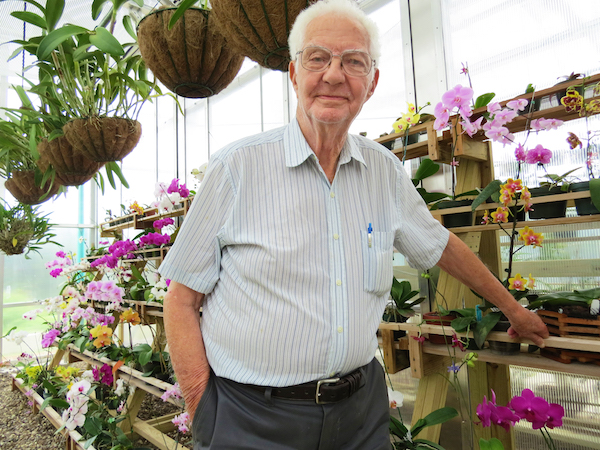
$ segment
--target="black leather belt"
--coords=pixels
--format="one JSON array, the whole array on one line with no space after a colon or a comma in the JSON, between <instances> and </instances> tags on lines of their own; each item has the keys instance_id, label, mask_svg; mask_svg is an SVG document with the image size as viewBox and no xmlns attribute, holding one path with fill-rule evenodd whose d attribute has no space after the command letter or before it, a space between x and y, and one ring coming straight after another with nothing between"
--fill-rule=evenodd
<instances>
[{"instance_id":1,"label":"black leather belt","mask_svg":"<svg viewBox=\"0 0 600 450\"><path fill-rule=\"evenodd\" d=\"M283 387L270 387L254 385L245 385L264 394L269 388L271 397L296 400L311 400L318 404L333 403L349 398L364 385L361 367L353 372L342 377L324 379L298 385Z\"/></svg>"}]
</instances>

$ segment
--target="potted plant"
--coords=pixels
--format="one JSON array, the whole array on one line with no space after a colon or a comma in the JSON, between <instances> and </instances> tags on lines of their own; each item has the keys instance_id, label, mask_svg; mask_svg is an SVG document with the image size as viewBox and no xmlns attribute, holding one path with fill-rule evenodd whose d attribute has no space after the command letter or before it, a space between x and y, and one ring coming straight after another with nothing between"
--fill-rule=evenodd
<instances>
[{"instance_id":1,"label":"potted plant","mask_svg":"<svg viewBox=\"0 0 600 450\"><path fill-rule=\"evenodd\" d=\"M29 119L25 112L31 110L32 106L22 88L15 88L17 93L24 99L22 110L15 110L5 109L6 120L0 119L0 176L6 179L5 186L19 202L34 205L48 200L58 193L61 183L55 179L51 171L41 171L38 165L39 155L37 151L37 143L41 140L43 133L42 129Z\"/></svg>"},{"instance_id":2,"label":"potted plant","mask_svg":"<svg viewBox=\"0 0 600 450\"><path fill-rule=\"evenodd\" d=\"M207 6L182 8L184 1L179 8L161 8L153 11L140 21L137 28L137 37L142 58L153 73L168 89L178 95L191 98L205 98L217 94L231 83L239 71L244 60L244 56L232 50L220 31L214 19L213 14Z\"/></svg>"},{"instance_id":3,"label":"potted plant","mask_svg":"<svg viewBox=\"0 0 600 450\"><path fill-rule=\"evenodd\" d=\"M25 254L25 258L32 251L39 253L40 246L46 244L50 243L61 246L60 244L52 240L56 235L50 232L51 225L46 216L40 216L38 212L38 208L33 208L30 205L18 203L15 207L10 207L3 201L0 205L0 250L7 255Z\"/></svg>"},{"instance_id":4,"label":"potted plant","mask_svg":"<svg viewBox=\"0 0 600 450\"><path fill-rule=\"evenodd\" d=\"M410 282L405 280L399 282L394 276L390 293L391 299L384 311L383 318L384 322L402 323L415 314L414 307L426 300L423 296L415 298L419 294L419 290L412 290ZM406 333L400 330L398 331L394 330L394 339L402 337Z\"/></svg>"},{"instance_id":5,"label":"potted plant","mask_svg":"<svg viewBox=\"0 0 600 450\"><path fill-rule=\"evenodd\" d=\"M314 0L251 0L243 3L232 0L222 0L211 4L212 9L218 28L234 51L251 59L266 68L275 70L286 71L291 60L288 44L288 37L292 26L298 14ZM176 14L181 14L194 5L199 4L201 0L183 0L179 6Z\"/></svg>"},{"instance_id":6,"label":"potted plant","mask_svg":"<svg viewBox=\"0 0 600 450\"><path fill-rule=\"evenodd\" d=\"M11 14L24 21L42 27L42 34L25 41L20 40L14 41L22 46L17 51L24 50L35 56L37 61L33 66L39 69L39 83L43 86L53 85L53 89L40 93L47 104L58 104L71 119L61 128L66 138L76 150L85 154L88 158L101 163L109 163L110 169L120 175L119 165L110 163L121 159L134 149L141 135L141 125L136 119L141 107L155 93L162 94L156 85L146 79L146 69L140 56L135 53L137 46L134 42L123 45L112 34L116 21L116 11L124 2L120 0L112 0L113 5L109 29L99 26L92 30L69 23L55 29L64 9L64 0L49 0L45 9L33 0L25 0L39 8L42 14L15 12ZM125 26L127 30L135 37L130 26Z\"/></svg>"},{"instance_id":7,"label":"potted plant","mask_svg":"<svg viewBox=\"0 0 600 450\"><path fill-rule=\"evenodd\" d=\"M545 174L546 181L542 181L539 187L530 189L531 196L536 197L556 195L568 192L572 182L570 179L571 174L580 168L575 168L561 175L555 174ZM533 209L529 211L529 219L540 219L565 217L567 204L566 200L542 203L536 204Z\"/></svg>"}]
</instances>

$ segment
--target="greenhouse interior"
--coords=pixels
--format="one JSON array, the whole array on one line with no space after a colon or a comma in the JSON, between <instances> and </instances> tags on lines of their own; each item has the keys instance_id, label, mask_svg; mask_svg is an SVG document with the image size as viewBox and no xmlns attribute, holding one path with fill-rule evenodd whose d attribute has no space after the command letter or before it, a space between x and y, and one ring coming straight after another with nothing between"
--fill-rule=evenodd
<instances>
[{"instance_id":1,"label":"greenhouse interior","mask_svg":"<svg viewBox=\"0 0 600 450\"><path fill-rule=\"evenodd\" d=\"M0 353L0 448L89 450L309 449L600 450L600 5L596 0L61 0L2 0L0 36Z\"/></svg>"}]
</instances>

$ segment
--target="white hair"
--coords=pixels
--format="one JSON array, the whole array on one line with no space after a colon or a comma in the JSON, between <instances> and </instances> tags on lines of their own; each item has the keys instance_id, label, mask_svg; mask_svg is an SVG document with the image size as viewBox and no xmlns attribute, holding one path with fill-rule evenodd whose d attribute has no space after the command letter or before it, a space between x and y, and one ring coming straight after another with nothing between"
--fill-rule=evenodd
<instances>
[{"instance_id":1,"label":"white hair","mask_svg":"<svg viewBox=\"0 0 600 450\"><path fill-rule=\"evenodd\" d=\"M355 0L319 0L302 11L297 17L294 23L289 36L288 41L291 59L295 60L305 41L306 30L310 22L314 19L321 16L329 14L333 14L339 17L344 17L356 22L364 27L368 35L370 47L369 52L377 67L381 53L379 39L379 32L377 26L360 8Z\"/></svg>"}]
</instances>

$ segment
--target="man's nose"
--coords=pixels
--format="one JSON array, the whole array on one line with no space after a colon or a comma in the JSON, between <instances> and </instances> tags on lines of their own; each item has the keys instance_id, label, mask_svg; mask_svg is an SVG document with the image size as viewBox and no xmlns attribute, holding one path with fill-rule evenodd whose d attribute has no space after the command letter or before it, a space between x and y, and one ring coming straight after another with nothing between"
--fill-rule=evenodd
<instances>
[{"instance_id":1,"label":"man's nose","mask_svg":"<svg viewBox=\"0 0 600 450\"><path fill-rule=\"evenodd\" d=\"M325 71L323 77L324 81L331 83L342 83L345 79L345 74L342 65L342 61L340 55L334 55L329 65Z\"/></svg>"}]
</instances>

